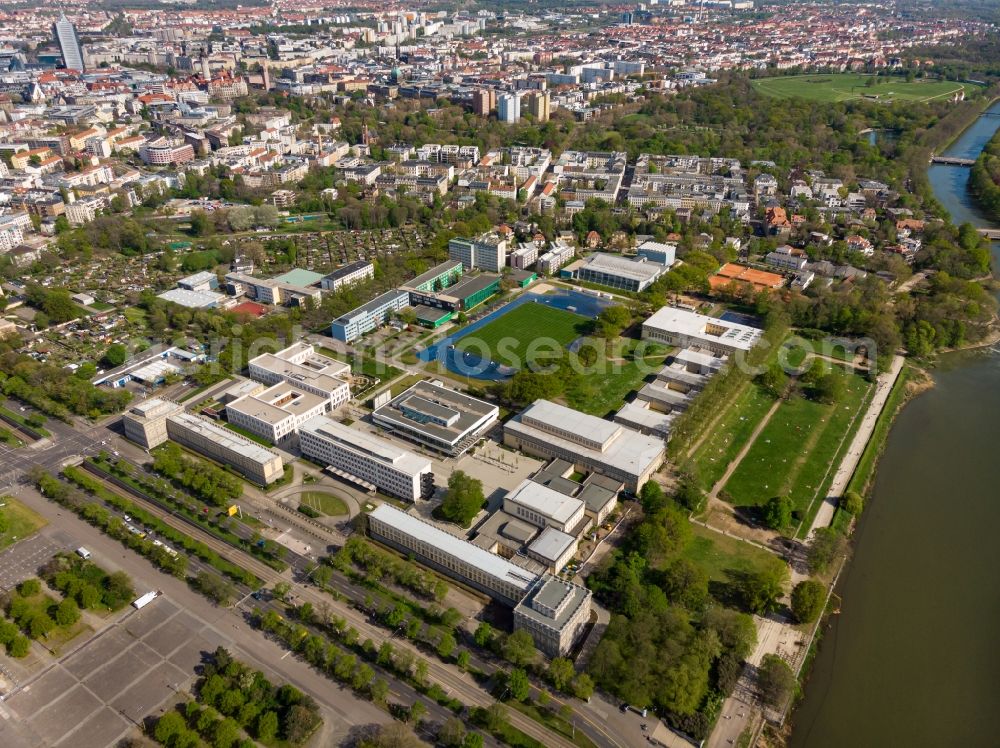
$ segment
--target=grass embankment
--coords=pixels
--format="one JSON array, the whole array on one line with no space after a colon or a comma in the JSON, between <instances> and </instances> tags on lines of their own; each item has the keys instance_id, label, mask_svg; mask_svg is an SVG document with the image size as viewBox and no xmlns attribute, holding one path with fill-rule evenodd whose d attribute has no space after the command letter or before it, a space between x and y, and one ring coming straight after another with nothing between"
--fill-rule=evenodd
<instances>
[{"instance_id":1,"label":"grass embankment","mask_svg":"<svg viewBox=\"0 0 1000 748\"><path fill-rule=\"evenodd\" d=\"M847 491L853 491L865 495L870 485L879 459L896 416L908 399L908 389L907 384L913 375L913 370L907 364L901 371L874 426L871 436L861 456L847 487ZM839 506L834 515L833 526L839 530L846 531L853 517Z\"/></svg>"},{"instance_id":2,"label":"grass embankment","mask_svg":"<svg viewBox=\"0 0 1000 748\"><path fill-rule=\"evenodd\" d=\"M716 424L714 429L698 447L691 459L691 464L703 488L709 490L722 478L728 466L736 457L760 422L775 402L775 398L767 390L749 382Z\"/></svg>"},{"instance_id":3,"label":"grass embankment","mask_svg":"<svg viewBox=\"0 0 1000 748\"><path fill-rule=\"evenodd\" d=\"M833 405L795 395L782 403L725 485L726 499L737 506L761 506L774 496L787 495L792 501L798 519L803 522L818 504L815 500L832 474L834 459L856 424L856 417L868 398L872 385L860 375L848 376L844 397Z\"/></svg>"},{"instance_id":4,"label":"grass embankment","mask_svg":"<svg viewBox=\"0 0 1000 748\"><path fill-rule=\"evenodd\" d=\"M321 491L307 491L300 495L300 503L309 507L324 515L331 516L347 515L349 511L347 504L341 499L333 494Z\"/></svg>"},{"instance_id":5,"label":"grass embankment","mask_svg":"<svg viewBox=\"0 0 1000 748\"><path fill-rule=\"evenodd\" d=\"M695 523L690 524L692 535L681 555L703 570L708 577L710 583L730 583L732 572L758 572L783 563L778 557L748 542L717 532Z\"/></svg>"}]
</instances>

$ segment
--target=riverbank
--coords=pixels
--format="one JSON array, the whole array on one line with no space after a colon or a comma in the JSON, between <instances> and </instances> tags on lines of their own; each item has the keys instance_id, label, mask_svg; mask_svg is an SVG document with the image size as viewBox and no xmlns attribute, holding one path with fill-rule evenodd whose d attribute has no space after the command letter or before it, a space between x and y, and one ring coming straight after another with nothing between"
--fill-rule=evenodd
<instances>
[{"instance_id":1,"label":"riverbank","mask_svg":"<svg viewBox=\"0 0 1000 748\"><path fill-rule=\"evenodd\" d=\"M963 347L963 351L934 356L934 375L914 367L880 439L873 434L872 443L880 445L866 477L860 468L850 486L868 494L865 510L854 528L850 560L835 592L843 597L839 615L828 615L820 630L822 639L792 718L792 731L772 734L768 745L816 748L884 746L988 745L996 742L991 720L1000 706L987 653L996 651L991 612L983 609L983 602L1000 597L1000 580L992 573L1000 561L993 530L1000 518L995 496L1000 467L991 452L1000 434L1000 393L994 385L1000 375L1000 357L989 350L1000 341L996 328L986 339ZM957 225L967 221L978 227L996 228L974 202L967 188L968 170L931 166L926 175L936 199ZM980 115L948 139L949 155L975 159L1000 126L995 98L980 108ZM995 262L1000 248L993 244Z\"/></svg>"}]
</instances>

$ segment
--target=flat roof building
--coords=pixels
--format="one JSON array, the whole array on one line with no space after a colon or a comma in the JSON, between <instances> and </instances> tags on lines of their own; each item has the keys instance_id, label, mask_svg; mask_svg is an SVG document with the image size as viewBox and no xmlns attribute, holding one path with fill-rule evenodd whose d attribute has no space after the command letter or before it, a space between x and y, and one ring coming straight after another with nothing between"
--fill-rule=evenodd
<instances>
[{"instance_id":1,"label":"flat roof building","mask_svg":"<svg viewBox=\"0 0 1000 748\"><path fill-rule=\"evenodd\" d=\"M547 574L538 579L514 609L514 628L530 633L537 647L549 657L564 656L570 652L589 621L592 598L591 590Z\"/></svg>"},{"instance_id":2,"label":"flat roof building","mask_svg":"<svg viewBox=\"0 0 1000 748\"><path fill-rule=\"evenodd\" d=\"M490 552L440 529L389 504L383 503L367 515L369 534L375 539L407 555L412 554L417 560L434 569L488 595L493 598L512 607L518 604L537 582L538 576Z\"/></svg>"},{"instance_id":3,"label":"flat roof building","mask_svg":"<svg viewBox=\"0 0 1000 748\"><path fill-rule=\"evenodd\" d=\"M503 508L508 514L541 528L551 527L575 537L579 536L590 523L584 516L584 502L529 479L526 479L504 498Z\"/></svg>"},{"instance_id":4,"label":"flat roof building","mask_svg":"<svg viewBox=\"0 0 1000 748\"><path fill-rule=\"evenodd\" d=\"M635 493L663 463L665 451L663 440L648 436L618 424L545 400L538 400L504 425L504 444L537 456L563 459L587 471L596 472L621 482L627 490Z\"/></svg>"},{"instance_id":5,"label":"flat roof building","mask_svg":"<svg viewBox=\"0 0 1000 748\"><path fill-rule=\"evenodd\" d=\"M312 345L304 342L298 342L274 354L265 353L250 360L248 366L250 377L255 380L270 385L283 381L293 385L299 389L324 398L328 401L327 411L338 408L350 399L350 365L318 353Z\"/></svg>"},{"instance_id":6,"label":"flat roof building","mask_svg":"<svg viewBox=\"0 0 1000 748\"><path fill-rule=\"evenodd\" d=\"M178 280L177 283L178 288L185 289L191 291L213 291L218 288L218 279L215 273L207 271L202 271Z\"/></svg>"},{"instance_id":7,"label":"flat roof building","mask_svg":"<svg viewBox=\"0 0 1000 748\"><path fill-rule=\"evenodd\" d=\"M644 258L636 259L605 253L595 253L586 258L580 265L571 270L567 269L563 273L570 273L578 280L636 293L644 291L666 270L666 266L655 262L647 262Z\"/></svg>"},{"instance_id":8,"label":"flat roof building","mask_svg":"<svg viewBox=\"0 0 1000 748\"><path fill-rule=\"evenodd\" d=\"M434 307L454 312L473 309L500 291L501 275L483 273L477 275L465 276L443 291L410 291L410 305Z\"/></svg>"},{"instance_id":9,"label":"flat roof building","mask_svg":"<svg viewBox=\"0 0 1000 748\"><path fill-rule=\"evenodd\" d=\"M357 284L374 278L374 263L362 260L347 264L333 271L322 278L320 282L321 289L329 291L336 291L342 288Z\"/></svg>"},{"instance_id":10,"label":"flat roof building","mask_svg":"<svg viewBox=\"0 0 1000 748\"><path fill-rule=\"evenodd\" d=\"M679 308L667 306L660 309L643 323L642 338L680 347L697 347L704 348L716 354L725 355L739 351L748 352L759 340L762 335L762 330L746 325L711 317Z\"/></svg>"},{"instance_id":11,"label":"flat roof building","mask_svg":"<svg viewBox=\"0 0 1000 748\"><path fill-rule=\"evenodd\" d=\"M236 271L228 273L225 277L227 290L231 295L238 296L245 294L259 303L290 306L304 305L308 299L317 304L321 301L322 293L317 285L322 275L301 269L301 273L291 272L273 279L258 278L245 273ZM312 281L306 284L288 282L281 278L290 278L301 282Z\"/></svg>"},{"instance_id":12,"label":"flat roof building","mask_svg":"<svg viewBox=\"0 0 1000 748\"><path fill-rule=\"evenodd\" d=\"M461 455L481 438L496 422L499 416L499 408L487 402L445 387L435 382L418 382L373 412L372 417L375 424L432 449L453 456Z\"/></svg>"},{"instance_id":13,"label":"flat roof building","mask_svg":"<svg viewBox=\"0 0 1000 748\"><path fill-rule=\"evenodd\" d=\"M400 288L408 290L432 292L439 291L456 283L463 276L463 266L459 261L449 260L432 268L403 284Z\"/></svg>"},{"instance_id":14,"label":"flat roof building","mask_svg":"<svg viewBox=\"0 0 1000 748\"><path fill-rule=\"evenodd\" d=\"M250 480L261 485L268 485L283 476L283 462L279 454L258 444L207 419L183 411L167 416L167 431L170 439L214 460L232 467Z\"/></svg>"},{"instance_id":15,"label":"flat roof building","mask_svg":"<svg viewBox=\"0 0 1000 748\"><path fill-rule=\"evenodd\" d=\"M370 301L342 315L331 323L331 337L344 342L350 342L358 338L362 335L387 323L392 315L410 305L410 293L405 290L394 290L381 295Z\"/></svg>"},{"instance_id":16,"label":"flat roof building","mask_svg":"<svg viewBox=\"0 0 1000 748\"><path fill-rule=\"evenodd\" d=\"M157 298L192 309L203 309L216 308L225 297L223 294L205 290L189 290L185 288L174 288L158 294Z\"/></svg>"},{"instance_id":17,"label":"flat roof building","mask_svg":"<svg viewBox=\"0 0 1000 748\"><path fill-rule=\"evenodd\" d=\"M578 545L578 538L571 534L563 532L553 527L547 527L528 545L526 553L528 557L542 564L548 572L555 573L564 568L575 555Z\"/></svg>"},{"instance_id":18,"label":"flat roof building","mask_svg":"<svg viewBox=\"0 0 1000 748\"><path fill-rule=\"evenodd\" d=\"M166 421L169 416L183 411L183 406L171 401L154 397L142 401L130 407L122 416L122 423L126 438L140 445L146 449L150 449L166 442L168 438Z\"/></svg>"},{"instance_id":19,"label":"flat roof building","mask_svg":"<svg viewBox=\"0 0 1000 748\"><path fill-rule=\"evenodd\" d=\"M388 494L411 501L432 496L434 489L432 466L429 460L399 447L385 439L344 425L326 416L314 417L299 427L299 448L305 456L327 465L330 472L344 479L361 485L370 490L378 489Z\"/></svg>"},{"instance_id":20,"label":"flat roof building","mask_svg":"<svg viewBox=\"0 0 1000 748\"><path fill-rule=\"evenodd\" d=\"M242 396L226 405L226 415L228 422L276 444L293 441L301 425L313 417L328 412L331 403L327 398L302 389L283 380L259 393Z\"/></svg>"}]
</instances>

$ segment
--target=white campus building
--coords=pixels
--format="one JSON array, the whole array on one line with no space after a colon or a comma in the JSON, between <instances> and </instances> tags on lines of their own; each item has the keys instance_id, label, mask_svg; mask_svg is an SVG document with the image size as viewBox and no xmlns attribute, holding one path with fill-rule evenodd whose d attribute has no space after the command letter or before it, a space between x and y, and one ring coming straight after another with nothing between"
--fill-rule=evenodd
<instances>
[{"instance_id":1,"label":"white campus building","mask_svg":"<svg viewBox=\"0 0 1000 748\"><path fill-rule=\"evenodd\" d=\"M371 490L376 490L411 501L432 495L434 488L432 466L429 460L399 447L385 439L344 425L326 416L319 415L309 420L299 428L299 448L304 456L327 465L328 471L342 478Z\"/></svg>"},{"instance_id":2,"label":"white campus building","mask_svg":"<svg viewBox=\"0 0 1000 748\"><path fill-rule=\"evenodd\" d=\"M327 399L330 410L338 408L350 399L350 365L317 353L312 345L298 342L274 354L266 353L249 360L249 376L256 381L271 385L284 381L294 385L299 389Z\"/></svg>"},{"instance_id":3,"label":"white campus building","mask_svg":"<svg viewBox=\"0 0 1000 748\"><path fill-rule=\"evenodd\" d=\"M759 341L763 331L754 327L707 316L680 308L667 306L660 309L643 323L642 338L683 348L693 347L706 349L720 355L731 354L739 351L748 352Z\"/></svg>"},{"instance_id":4,"label":"white campus building","mask_svg":"<svg viewBox=\"0 0 1000 748\"><path fill-rule=\"evenodd\" d=\"M608 420L586 414L546 400L538 400L504 425L504 444L533 455L549 458L558 458L589 472L595 472L621 482L628 491L635 492L653 475L663 462L665 454L665 446L662 439L652 437Z\"/></svg>"},{"instance_id":5,"label":"white campus building","mask_svg":"<svg viewBox=\"0 0 1000 748\"><path fill-rule=\"evenodd\" d=\"M300 426L315 416L326 414L330 406L330 399L302 389L286 381L281 381L258 393L243 396L226 404L226 415L228 422L274 443L287 442L295 436Z\"/></svg>"}]
</instances>

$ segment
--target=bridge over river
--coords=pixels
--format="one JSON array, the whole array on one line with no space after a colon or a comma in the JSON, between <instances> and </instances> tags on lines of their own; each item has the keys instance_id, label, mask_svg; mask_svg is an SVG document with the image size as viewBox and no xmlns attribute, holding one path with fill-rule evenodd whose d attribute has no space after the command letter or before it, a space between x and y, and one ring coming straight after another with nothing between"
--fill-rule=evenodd
<instances>
[{"instance_id":1,"label":"bridge over river","mask_svg":"<svg viewBox=\"0 0 1000 748\"><path fill-rule=\"evenodd\" d=\"M975 159L957 157L943 156L932 156L930 162L934 164L952 165L959 166L971 166L975 163Z\"/></svg>"}]
</instances>

